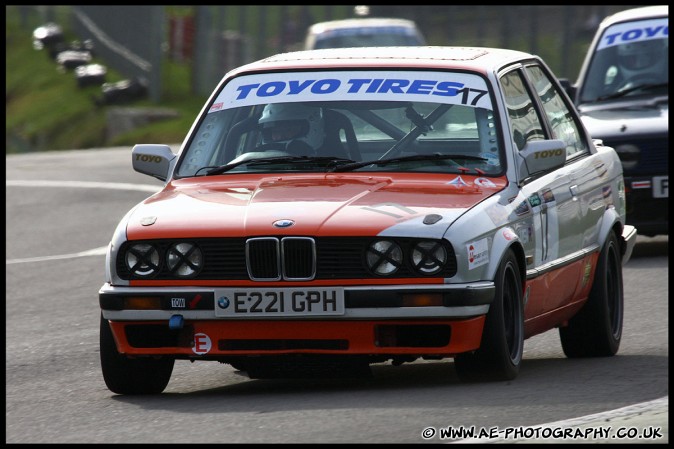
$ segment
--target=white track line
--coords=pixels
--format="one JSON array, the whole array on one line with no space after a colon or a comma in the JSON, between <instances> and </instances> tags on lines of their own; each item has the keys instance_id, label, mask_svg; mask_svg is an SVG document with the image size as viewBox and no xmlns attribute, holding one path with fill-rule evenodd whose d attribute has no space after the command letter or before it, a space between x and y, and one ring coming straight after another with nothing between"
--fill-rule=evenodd
<instances>
[{"instance_id":1,"label":"white track line","mask_svg":"<svg viewBox=\"0 0 674 449\"><path fill-rule=\"evenodd\" d=\"M6 180L6 186L31 187L54 187L77 188L99 188L117 190L125 190L142 191L155 193L159 191L162 187L143 184L100 182L72 181L21 180ZM7 265L13 264L57 260L67 259L80 257L106 255L108 245L101 247L76 253L58 255L16 259L9 259L5 261Z\"/></svg>"},{"instance_id":2,"label":"white track line","mask_svg":"<svg viewBox=\"0 0 674 449\"><path fill-rule=\"evenodd\" d=\"M124 190L145 191L155 193L159 191L162 187L143 184L104 182L68 181L56 181L34 180L6 180L6 186L35 187L55 187L78 188L98 188L118 190Z\"/></svg>"},{"instance_id":3,"label":"white track line","mask_svg":"<svg viewBox=\"0 0 674 449\"><path fill-rule=\"evenodd\" d=\"M6 265L13 264L35 262L49 261L54 260L58 260L81 257L92 256L105 255L107 251L108 246L101 247L81 252L68 254L51 256L36 257L19 259L12 259L6 260Z\"/></svg>"}]
</instances>

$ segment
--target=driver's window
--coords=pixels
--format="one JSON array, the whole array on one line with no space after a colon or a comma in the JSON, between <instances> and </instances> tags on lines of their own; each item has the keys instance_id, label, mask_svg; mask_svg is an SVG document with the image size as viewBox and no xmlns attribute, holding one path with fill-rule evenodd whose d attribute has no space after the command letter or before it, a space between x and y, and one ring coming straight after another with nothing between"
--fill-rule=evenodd
<instances>
[{"instance_id":1,"label":"driver's window","mask_svg":"<svg viewBox=\"0 0 674 449\"><path fill-rule=\"evenodd\" d=\"M543 140L546 138L541 121L529 92L519 70L514 70L501 77L501 82L512 129L512 138L518 150L522 150L528 141L537 140Z\"/></svg>"},{"instance_id":2,"label":"driver's window","mask_svg":"<svg viewBox=\"0 0 674 449\"><path fill-rule=\"evenodd\" d=\"M540 66L531 65L526 67L525 69L531 80L540 100L551 127L554 138L564 140L566 144L567 157L570 157L578 153L587 151L587 147L585 141L582 137L579 125L574 119L575 114L570 109L564 101L560 91L551 80L543 71Z\"/></svg>"}]
</instances>

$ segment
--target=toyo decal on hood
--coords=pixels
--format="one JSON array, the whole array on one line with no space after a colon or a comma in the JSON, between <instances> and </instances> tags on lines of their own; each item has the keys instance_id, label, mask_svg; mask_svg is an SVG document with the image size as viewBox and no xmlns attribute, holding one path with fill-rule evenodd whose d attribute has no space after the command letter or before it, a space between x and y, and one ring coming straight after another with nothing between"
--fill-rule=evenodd
<instances>
[{"instance_id":1,"label":"toyo decal on hood","mask_svg":"<svg viewBox=\"0 0 674 449\"><path fill-rule=\"evenodd\" d=\"M249 175L237 176L235 180L223 180L204 182L202 177L197 183L186 180L172 182L162 191L140 204L129 217L126 236L131 240L165 238L232 237L266 235L356 236L361 235L409 235L440 238L452 222L469 208L504 188L506 182L504 178L493 178L493 187L474 182L476 177L461 175L465 185L458 186L448 183L458 175L429 176L425 173L423 180L417 175L409 174L390 176L317 174L295 174L274 177ZM279 220L293 220L294 226L279 228L272 225ZM145 217L157 217L149 226Z\"/></svg>"}]
</instances>

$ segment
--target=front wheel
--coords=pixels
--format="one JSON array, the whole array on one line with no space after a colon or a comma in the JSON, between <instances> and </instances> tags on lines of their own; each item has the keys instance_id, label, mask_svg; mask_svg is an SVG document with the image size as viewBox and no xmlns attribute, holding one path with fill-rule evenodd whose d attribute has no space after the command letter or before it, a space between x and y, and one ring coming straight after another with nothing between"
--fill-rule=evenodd
<instances>
[{"instance_id":1,"label":"front wheel","mask_svg":"<svg viewBox=\"0 0 674 449\"><path fill-rule=\"evenodd\" d=\"M109 390L114 393L131 395L146 394L159 394L166 388L173 370L175 360L171 358L130 358L118 352L108 321L101 316L100 321L100 359L104 380Z\"/></svg>"},{"instance_id":2,"label":"front wheel","mask_svg":"<svg viewBox=\"0 0 674 449\"><path fill-rule=\"evenodd\" d=\"M487 315L480 347L476 351L457 355L454 360L455 368L461 381L495 381L512 380L518 375L523 355L524 327L523 302L523 292L519 266L512 250L508 250L500 264L495 280L496 293Z\"/></svg>"},{"instance_id":3,"label":"front wheel","mask_svg":"<svg viewBox=\"0 0 674 449\"><path fill-rule=\"evenodd\" d=\"M618 240L614 232L610 232L600 254L590 294L586 303L576 316L570 319L568 325L560 328L559 332L564 353L568 358L614 356L617 352L620 344L622 332L624 304L621 256Z\"/></svg>"}]
</instances>

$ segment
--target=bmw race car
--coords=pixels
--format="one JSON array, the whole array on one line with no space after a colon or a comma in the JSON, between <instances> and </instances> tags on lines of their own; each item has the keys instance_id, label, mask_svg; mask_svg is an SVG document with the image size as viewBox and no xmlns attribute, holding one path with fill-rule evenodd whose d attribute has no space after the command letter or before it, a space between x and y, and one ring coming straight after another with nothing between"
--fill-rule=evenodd
<instances>
[{"instance_id":1,"label":"bmw race car","mask_svg":"<svg viewBox=\"0 0 674 449\"><path fill-rule=\"evenodd\" d=\"M133 169L164 181L163 189L130 209L113 234L106 260L106 281L100 290L100 353L103 376L110 391L121 394L161 393L170 380L175 360L216 361L229 364L253 378L364 375L376 363L452 358L460 380L511 380L519 374L525 339L557 327L567 357L612 356L620 349L623 315L622 264L630 258L637 230L625 224L625 189L620 161L614 149L593 142L555 76L538 56L504 49L441 47L383 47L315 50L276 55L227 72L203 108L177 155L167 145L139 144L131 152Z\"/></svg>"}]
</instances>

